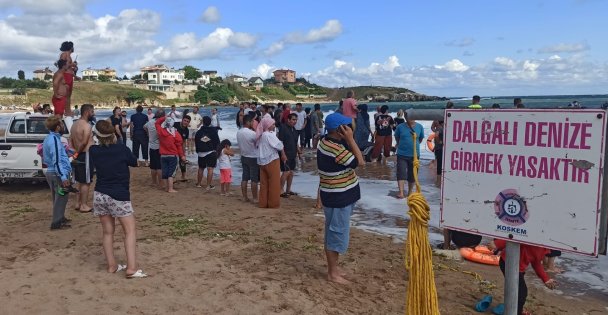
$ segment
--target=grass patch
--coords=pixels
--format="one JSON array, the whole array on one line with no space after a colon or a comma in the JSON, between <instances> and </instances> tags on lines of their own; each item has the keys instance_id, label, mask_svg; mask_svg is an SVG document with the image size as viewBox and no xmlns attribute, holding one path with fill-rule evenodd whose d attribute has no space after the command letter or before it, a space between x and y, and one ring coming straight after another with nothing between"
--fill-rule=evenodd
<instances>
[{"instance_id":1,"label":"grass patch","mask_svg":"<svg viewBox=\"0 0 608 315\"><path fill-rule=\"evenodd\" d=\"M10 218L14 218L22 216L26 214L27 213L35 212L37 210L36 209L28 205L26 205L21 207L20 207L9 211L9 216Z\"/></svg>"},{"instance_id":2,"label":"grass patch","mask_svg":"<svg viewBox=\"0 0 608 315\"><path fill-rule=\"evenodd\" d=\"M274 240L271 236L267 236L262 239L263 240L257 240L269 251L274 251L283 250L289 248L291 242L287 241L282 242L280 241Z\"/></svg>"}]
</instances>

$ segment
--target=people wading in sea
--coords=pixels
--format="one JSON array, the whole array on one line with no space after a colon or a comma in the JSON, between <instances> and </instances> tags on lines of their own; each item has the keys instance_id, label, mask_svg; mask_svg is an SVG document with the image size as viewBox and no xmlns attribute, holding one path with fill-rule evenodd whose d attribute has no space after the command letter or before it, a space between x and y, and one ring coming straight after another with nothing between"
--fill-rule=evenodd
<instances>
[{"instance_id":1,"label":"people wading in sea","mask_svg":"<svg viewBox=\"0 0 608 315\"><path fill-rule=\"evenodd\" d=\"M467 107L470 109L482 109L482 107L480 104L480 100L481 100L480 96L476 95L475 94L472 98L472 103Z\"/></svg>"},{"instance_id":2,"label":"people wading in sea","mask_svg":"<svg viewBox=\"0 0 608 315\"><path fill-rule=\"evenodd\" d=\"M420 155L420 144L424 139L424 131L423 126L412 119L409 119L407 114L405 114L406 123L399 125L395 131L395 136L397 144L397 177L399 192L395 198L402 199L410 195L414 184L414 168L413 164L414 156L414 145L416 145L416 152L419 159ZM408 183L408 188L407 195L404 194L404 187L406 179ZM413 143L412 134L416 134L416 143Z\"/></svg>"}]
</instances>

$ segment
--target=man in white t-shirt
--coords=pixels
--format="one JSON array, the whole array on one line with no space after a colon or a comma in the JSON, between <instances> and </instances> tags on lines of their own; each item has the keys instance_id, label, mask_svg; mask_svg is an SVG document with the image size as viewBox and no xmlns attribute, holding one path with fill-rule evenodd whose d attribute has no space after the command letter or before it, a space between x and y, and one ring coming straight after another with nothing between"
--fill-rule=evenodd
<instances>
[{"instance_id":1,"label":"man in white t-shirt","mask_svg":"<svg viewBox=\"0 0 608 315\"><path fill-rule=\"evenodd\" d=\"M201 127L202 123L202 116L197 112L199 112L199 108L198 106L194 106L192 112L187 115L189 115L191 119L189 127L189 133L190 137L188 145L189 152L195 152L194 147L194 137L199 128Z\"/></svg>"},{"instance_id":2,"label":"man in white t-shirt","mask_svg":"<svg viewBox=\"0 0 608 315\"><path fill-rule=\"evenodd\" d=\"M248 202L249 200L247 190L248 181L251 181L252 199L254 204L258 202L259 166L257 162L258 155L258 149L256 145L256 133L253 129L252 118L251 114L243 117L243 126L237 133L237 142L240 149L242 166L242 175L241 188L244 200Z\"/></svg>"},{"instance_id":3,"label":"man in white t-shirt","mask_svg":"<svg viewBox=\"0 0 608 315\"><path fill-rule=\"evenodd\" d=\"M181 122L182 116L183 118L183 113L179 111L176 110L176 106L174 105L171 106L171 110L167 115L168 117L173 118L174 121L177 122Z\"/></svg>"},{"instance_id":4,"label":"man in white t-shirt","mask_svg":"<svg viewBox=\"0 0 608 315\"><path fill-rule=\"evenodd\" d=\"M297 121L295 125L295 129L299 139L300 147L304 147L305 141L305 132L304 132L306 124L306 114L301 103L297 103L296 106L296 110L295 114L297 115Z\"/></svg>"},{"instance_id":5,"label":"man in white t-shirt","mask_svg":"<svg viewBox=\"0 0 608 315\"><path fill-rule=\"evenodd\" d=\"M211 111L211 126L214 127L219 128L217 129L221 130L219 118L217 109L215 108L214 107Z\"/></svg>"}]
</instances>

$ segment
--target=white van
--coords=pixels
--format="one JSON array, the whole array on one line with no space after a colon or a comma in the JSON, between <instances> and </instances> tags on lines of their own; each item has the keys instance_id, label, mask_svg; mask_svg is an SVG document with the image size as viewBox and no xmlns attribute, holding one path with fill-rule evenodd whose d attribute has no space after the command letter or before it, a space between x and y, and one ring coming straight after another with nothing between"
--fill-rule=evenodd
<instances>
[{"instance_id":1,"label":"white van","mask_svg":"<svg viewBox=\"0 0 608 315\"><path fill-rule=\"evenodd\" d=\"M15 113L11 115L7 125L0 126L0 181L3 182L19 180L45 180L46 167L43 163L42 159L37 153L37 146L44 141L45 138L49 133L45 126L45 121L50 115ZM65 134L62 142L67 142L69 135Z\"/></svg>"}]
</instances>

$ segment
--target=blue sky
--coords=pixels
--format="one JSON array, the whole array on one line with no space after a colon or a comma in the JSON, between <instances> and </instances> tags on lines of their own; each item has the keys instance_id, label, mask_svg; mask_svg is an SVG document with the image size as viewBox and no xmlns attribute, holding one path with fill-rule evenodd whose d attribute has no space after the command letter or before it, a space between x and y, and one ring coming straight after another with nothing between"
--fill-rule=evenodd
<instances>
[{"instance_id":1,"label":"blue sky","mask_svg":"<svg viewBox=\"0 0 608 315\"><path fill-rule=\"evenodd\" d=\"M603 23L608 1L597 0L515 1L389 1L327 1L322 2L284 1L166 1L32 0L12 1L0 0L0 75L16 76L17 70L24 69L29 76L34 69L52 65L58 54L59 44L65 40L74 40L80 68L111 66L121 74L135 74L142 65L161 63L178 68L188 64L226 74L259 75L267 78L275 68L289 68L316 83L329 86L373 85L400 86L431 95L450 96L484 95L605 94L608 81L608 48Z\"/></svg>"}]
</instances>

